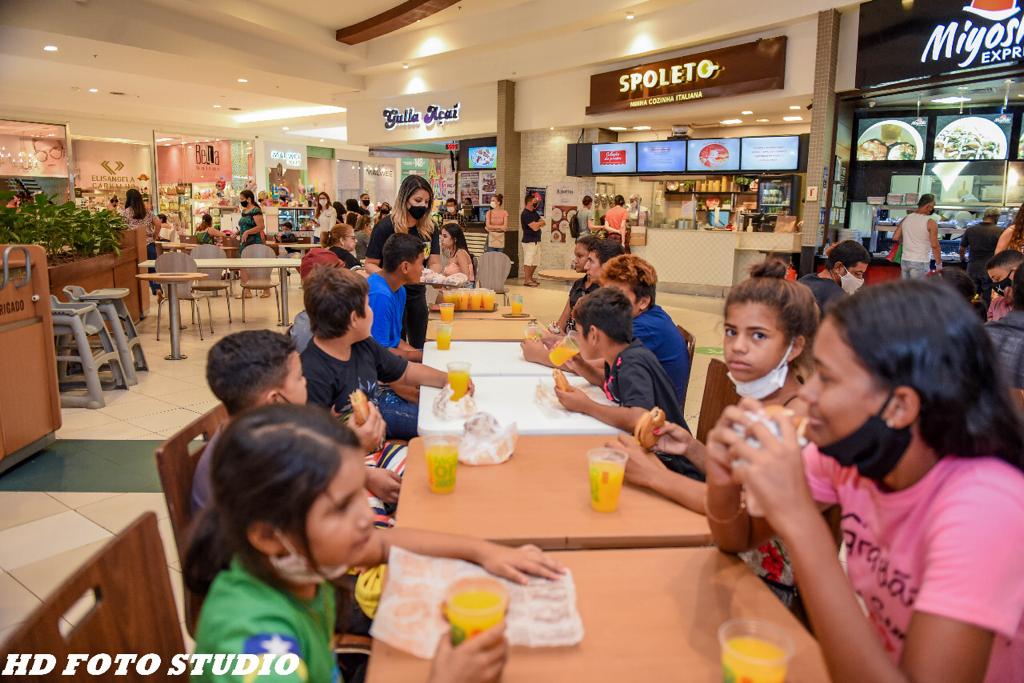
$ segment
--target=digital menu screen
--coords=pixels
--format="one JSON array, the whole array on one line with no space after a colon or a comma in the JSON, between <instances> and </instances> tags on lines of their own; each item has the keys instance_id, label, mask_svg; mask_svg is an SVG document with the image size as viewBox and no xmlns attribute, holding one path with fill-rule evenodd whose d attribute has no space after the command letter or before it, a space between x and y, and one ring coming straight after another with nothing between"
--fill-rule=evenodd
<instances>
[{"instance_id":1,"label":"digital menu screen","mask_svg":"<svg viewBox=\"0 0 1024 683\"><path fill-rule=\"evenodd\" d=\"M740 167L740 138L689 140L687 148L687 172L714 172L737 171Z\"/></svg>"},{"instance_id":2,"label":"digital menu screen","mask_svg":"<svg viewBox=\"0 0 1024 683\"><path fill-rule=\"evenodd\" d=\"M927 131L927 118L881 118L861 119L858 124L858 133L856 155L857 161L905 161L920 160L924 158L925 146L923 138Z\"/></svg>"},{"instance_id":3,"label":"digital menu screen","mask_svg":"<svg viewBox=\"0 0 1024 683\"><path fill-rule=\"evenodd\" d=\"M762 137L742 138L740 168L744 171L794 171L798 169L799 163L799 136L775 136L773 137Z\"/></svg>"},{"instance_id":4,"label":"digital menu screen","mask_svg":"<svg viewBox=\"0 0 1024 683\"><path fill-rule=\"evenodd\" d=\"M1006 114L991 114L989 115L957 116L937 116L933 149L933 158L937 161L970 160L1007 160L1009 146L1008 142L1013 118Z\"/></svg>"},{"instance_id":5,"label":"digital menu screen","mask_svg":"<svg viewBox=\"0 0 1024 683\"><path fill-rule=\"evenodd\" d=\"M614 143L612 144L596 144L592 146L592 173L597 174L622 173L635 173L637 168L636 143Z\"/></svg>"},{"instance_id":6,"label":"digital menu screen","mask_svg":"<svg viewBox=\"0 0 1024 683\"><path fill-rule=\"evenodd\" d=\"M468 164L470 169L492 169L496 168L497 156L497 146L486 146L484 147L469 147L467 152L468 156Z\"/></svg>"},{"instance_id":7,"label":"digital menu screen","mask_svg":"<svg viewBox=\"0 0 1024 683\"><path fill-rule=\"evenodd\" d=\"M638 143L637 160L637 169L639 173L684 172L686 165L687 142L683 140L672 140L668 141L644 142Z\"/></svg>"}]
</instances>

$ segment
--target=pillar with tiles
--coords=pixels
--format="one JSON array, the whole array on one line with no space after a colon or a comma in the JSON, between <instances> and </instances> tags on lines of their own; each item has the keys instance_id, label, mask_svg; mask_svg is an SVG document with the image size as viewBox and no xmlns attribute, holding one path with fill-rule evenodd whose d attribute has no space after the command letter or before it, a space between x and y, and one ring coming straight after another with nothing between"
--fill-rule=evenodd
<instances>
[{"instance_id":1,"label":"pillar with tiles","mask_svg":"<svg viewBox=\"0 0 1024 683\"><path fill-rule=\"evenodd\" d=\"M522 197L520 191L520 174L521 154L520 135L515 128L515 82L508 80L497 81L497 128L496 133L498 154L497 165L497 192L504 196L504 208L508 211L510 232L506 235L506 252L514 262L510 277L518 277L520 235L518 234L519 216L522 209Z\"/></svg>"}]
</instances>

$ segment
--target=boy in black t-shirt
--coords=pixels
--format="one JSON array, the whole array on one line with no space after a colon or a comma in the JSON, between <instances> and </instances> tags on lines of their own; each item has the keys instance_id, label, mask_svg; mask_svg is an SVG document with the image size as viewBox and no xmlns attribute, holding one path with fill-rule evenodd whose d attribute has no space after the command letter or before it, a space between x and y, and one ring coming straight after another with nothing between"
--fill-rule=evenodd
<instances>
[{"instance_id":1,"label":"boy in black t-shirt","mask_svg":"<svg viewBox=\"0 0 1024 683\"><path fill-rule=\"evenodd\" d=\"M663 409L667 422L679 425L689 431L678 402L674 386L656 356L632 335L632 306L627 297L618 289L604 287L578 300L573 312L579 336L580 357L604 360L604 393L616 405L610 406L599 404L575 387L567 391L555 390L560 402L566 409L585 414L631 434L639 418L655 407ZM658 456L670 469L697 478L703 478L699 471L684 457Z\"/></svg>"},{"instance_id":2,"label":"boy in black t-shirt","mask_svg":"<svg viewBox=\"0 0 1024 683\"><path fill-rule=\"evenodd\" d=\"M313 334L313 340L301 355L303 371L307 381L308 403L326 407L341 416L351 412L349 394L360 388L378 407L387 424L387 437L406 440L417 436L418 408L379 383L401 382L417 388L421 385L443 387L448 379L444 372L395 356L370 337L374 314L368 303L368 288L366 280L343 268L318 268L303 283L305 307Z\"/></svg>"}]
</instances>

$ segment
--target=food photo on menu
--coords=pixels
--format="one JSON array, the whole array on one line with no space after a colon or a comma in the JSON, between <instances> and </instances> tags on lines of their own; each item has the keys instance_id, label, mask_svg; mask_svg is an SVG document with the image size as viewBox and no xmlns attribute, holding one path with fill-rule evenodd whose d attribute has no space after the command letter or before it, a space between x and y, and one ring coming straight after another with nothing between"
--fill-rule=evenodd
<instances>
[{"instance_id":1,"label":"food photo on menu","mask_svg":"<svg viewBox=\"0 0 1024 683\"><path fill-rule=\"evenodd\" d=\"M913 124L914 119L875 119L861 122L862 132L858 137L856 154L858 161L896 161L919 160L924 158L924 144L921 134Z\"/></svg>"},{"instance_id":2,"label":"food photo on menu","mask_svg":"<svg viewBox=\"0 0 1024 683\"><path fill-rule=\"evenodd\" d=\"M1009 123L1001 125L995 121L997 117L979 116L957 117L945 117L941 116L936 118L938 132L935 137L934 148L934 159L939 160L1000 160L1007 159Z\"/></svg>"},{"instance_id":3,"label":"food photo on menu","mask_svg":"<svg viewBox=\"0 0 1024 683\"><path fill-rule=\"evenodd\" d=\"M695 140L689 141L687 149L687 170L691 172L718 171L734 171L740 168L740 140L736 138L723 139Z\"/></svg>"}]
</instances>

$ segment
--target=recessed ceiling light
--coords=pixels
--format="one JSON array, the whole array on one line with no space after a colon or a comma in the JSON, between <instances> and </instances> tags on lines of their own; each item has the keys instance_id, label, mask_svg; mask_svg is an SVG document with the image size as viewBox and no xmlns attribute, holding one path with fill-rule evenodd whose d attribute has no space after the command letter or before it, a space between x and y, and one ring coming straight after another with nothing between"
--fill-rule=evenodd
<instances>
[{"instance_id":1,"label":"recessed ceiling light","mask_svg":"<svg viewBox=\"0 0 1024 683\"><path fill-rule=\"evenodd\" d=\"M45 45L43 48L44 51L49 52L56 52L59 50L58 46L54 45Z\"/></svg>"},{"instance_id":2,"label":"recessed ceiling light","mask_svg":"<svg viewBox=\"0 0 1024 683\"><path fill-rule=\"evenodd\" d=\"M289 127L287 126L283 126L282 129L282 131L288 131L289 129Z\"/></svg>"},{"instance_id":3,"label":"recessed ceiling light","mask_svg":"<svg viewBox=\"0 0 1024 683\"><path fill-rule=\"evenodd\" d=\"M245 78L238 78L237 81L239 83L248 83L248 80Z\"/></svg>"},{"instance_id":4,"label":"recessed ceiling light","mask_svg":"<svg viewBox=\"0 0 1024 683\"><path fill-rule=\"evenodd\" d=\"M760 118L756 119L756 122L760 123L764 123L769 122L769 119L765 118Z\"/></svg>"},{"instance_id":5,"label":"recessed ceiling light","mask_svg":"<svg viewBox=\"0 0 1024 683\"><path fill-rule=\"evenodd\" d=\"M949 96L945 97L931 99L931 103L948 104L953 104L965 102L970 102L972 98L964 96Z\"/></svg>"},{"instance_id":6,"label":"recessed ceiling light","mask_svg":"<svg viewBox=\"0 0 1024 683\"><path fill-rule=\"evenodd\" d=\"M403 63L402 66L403 69L409 69L409 64L407 63Z\"/></svg>"},{"instance_id":7,"label":"recessed ceiling light","mask_svg":"<svg viewBox=\"0 0 1024 683\"><path fill-rule=\"evenodd\" d=\"M626 19L630 21L635 19L635 14L632 12L628 12L626 15Z\"/></svg>"},{"instance_id":8,"label":"recessed ceiling light","mask_svg":"<svg viewBox=\"0 0 1024 683\"><path fill-rule=\"evenodd\" d=\"M321 142L321 143L325 141L325 139L323 138L319 138L319 142Z\"/></svg>"},{"instance_id":9,"label":"recessed ceiling light","mask_svg":"<svg viewBox=\"0 0 1024 683\"><path fill-rule=\"evenodd\" d=\"M634 126L633 125L632 130L637 131L644 131L651 130L651 126Z\"/></svg>"},{"instance_id":10,"label":"recessed ceiling light","mask_svg":"<svg viewBox=\"0 0 1024 683\"><path fill-rule=\"evenodd\" d=\"M627 129L626 127L620 126L610 126L608 129L612 131L626 131ZM1024 97L1024 94L1019 96Z\"/></svg>"},{"instance_id":11,"label":"recessed ceiling light","mask_svg":"<svg viewBox=\"0 0 1024 683\"><path fill-rule=\"evenodd\" d=\"M550 128L549 126L549 131L554 131L555 129L552 125Z\"/></svg>"},{"instance_id":12,"label":"recessed ceiling light","mask_svg":"<svg viewBox=\"0 0 1024 683\"><path fill-rule=\"evenodd\" d=\"M800 110L801 108L801 106L797 105L790 105L789 108L791 110Z\"/></svg>"},{"instance_id":13,"label":"recessed ceiling light","mask_svg":"<svg viewBox=\"0 0 1024 683\"><path fill-rule=\"evenodd\" d=\"M802 121L804 117L795 115L793 116L785 116L784 115L783 120L789 122L793 122Z\"/></svg>"},{"instance_id":14,"label":"recessed ceiling light","mask_svg":"<svg viewBox=\"0 0 1024 683\"><path fill-rule=\"evenodd\" d=\"M96 88L89 88L88 91L90 93L98 93L98 89Z\"/></svg>"},{"instance_id":15,"label":"recessed ceiling light","mask_svg":"<svg viewBox=\"0 0 1024 683\"><path fill-rule=\"evenodd\" d=\"M726 119L719 122L724 125L735 125L744 123L742 119Z\"/></svg>"},{"instance_id":16,"label":"recessed ceiling light","mask_svg":"<svg viewBox=\"0 0 1024 683\"><path fill-rule=\"evenodd\" d=\"M213 108L221 108L222 106L223 105L215 104L214 103Z\"/></svg>"},{"instance_id":17,"label":"recessed ceiling light","mask_svg":"<svg viewBox=\"0 0 1024 683\"><path fill-rule=\"evenodd\" d=\"M743 115L752 115L754 112L750 110L744 110L740 112Z\"/></svg>"}]
</instances>

